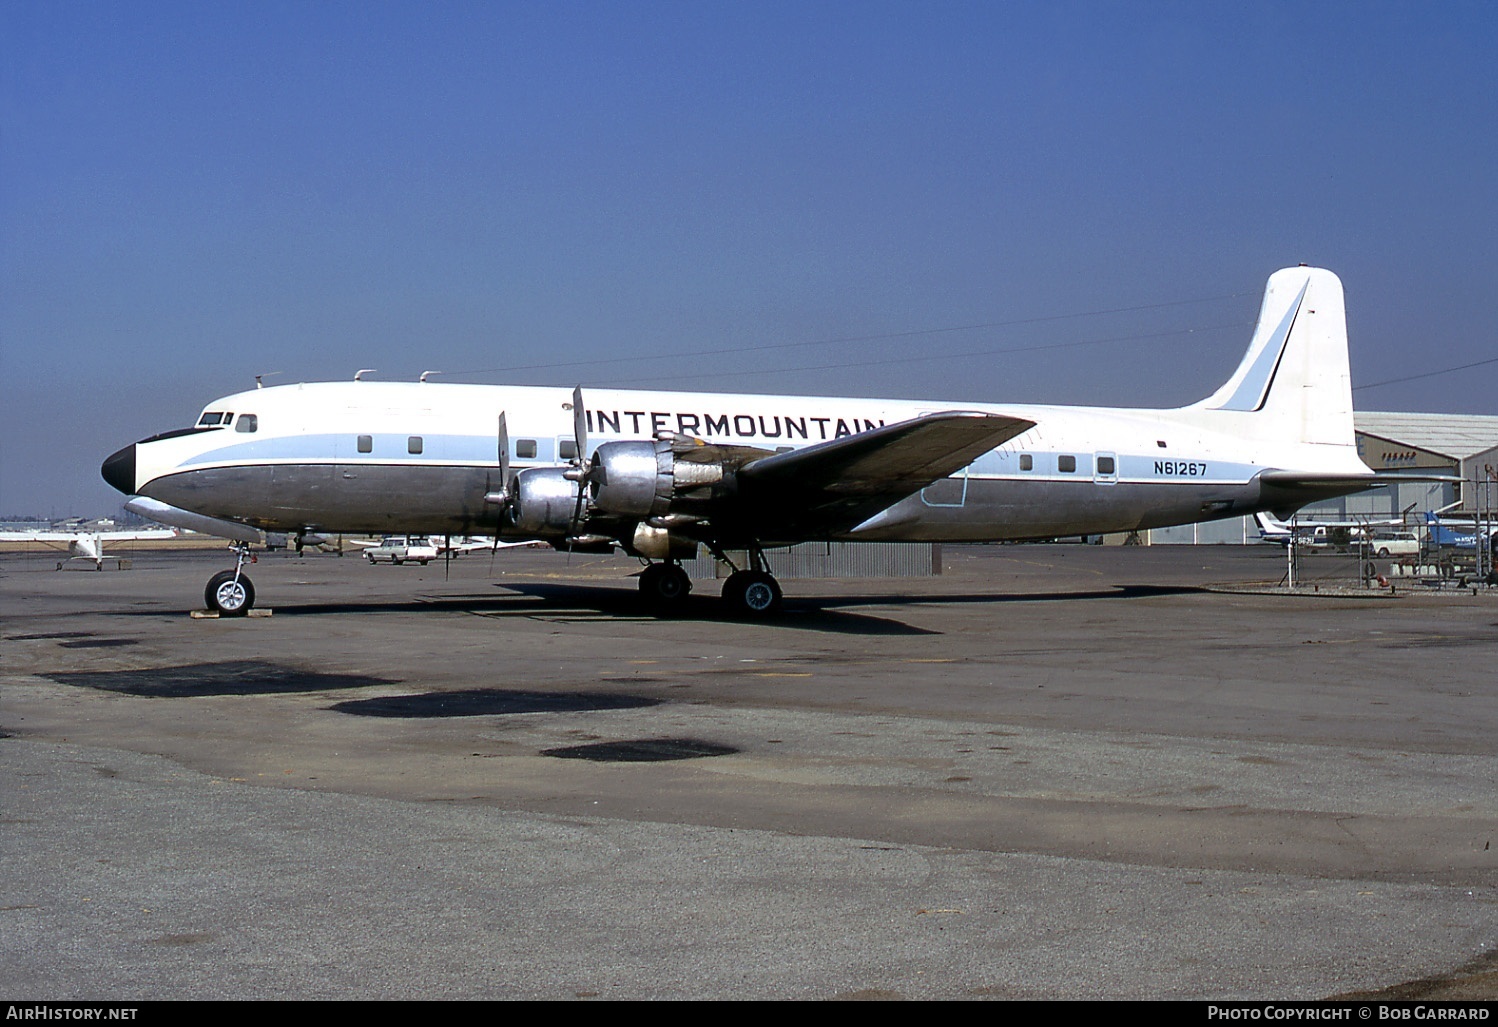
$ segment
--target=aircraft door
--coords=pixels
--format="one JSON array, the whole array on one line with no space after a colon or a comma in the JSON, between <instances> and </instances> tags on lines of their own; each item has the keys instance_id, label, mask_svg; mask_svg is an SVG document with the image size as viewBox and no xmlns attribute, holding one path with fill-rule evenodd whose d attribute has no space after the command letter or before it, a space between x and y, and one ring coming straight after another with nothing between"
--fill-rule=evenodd
<instances>
[{"instance_id":1,"label":"aircraft door","mask_svg":"<svg viewBox=\"0 0 1498 1027\"><path fill-rule=\"evenodd\" d=\"M1096 452L1094 456L1094 481L1101 484L1112 484L1117 482L1117 458L1115 453L1107 452Z\"/></svg>"}]
</instances>

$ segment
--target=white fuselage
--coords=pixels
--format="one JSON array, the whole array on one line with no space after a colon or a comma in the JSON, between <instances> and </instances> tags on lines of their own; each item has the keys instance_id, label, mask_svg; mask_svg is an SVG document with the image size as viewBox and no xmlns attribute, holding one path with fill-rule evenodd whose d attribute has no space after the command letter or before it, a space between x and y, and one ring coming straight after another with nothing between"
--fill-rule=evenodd
<instances>
[{"instance_id":1,"label":"white fuselage","mask_svg":"<svg viewBox=\"0 0 1498 1027\"><path fill-rule=\"evenodd\" d=\"M910 496L838 537L878 540L1000 540L1131 530L1254 512L1276 504L1256 479L1262 470L1283 468L1350 474L1366 471L1350 447L1256 440L1221 431L1201 409L1144 410L596 389L585 394L588 447L667 432L772 452L809 446L938 411L973 410L1032 420L1035 426L976 459L967 468ZM568 464L573 433L572 395L561 388L360 381L295 385L245 391L208 404L196 429L146 440L131 447L128 486L117 464L112 484L195 513L273 531L315 530L424 533L507 532L484 497L499 488L499 417L505 414L511 471Z\"/></svg>"}]
</instances>

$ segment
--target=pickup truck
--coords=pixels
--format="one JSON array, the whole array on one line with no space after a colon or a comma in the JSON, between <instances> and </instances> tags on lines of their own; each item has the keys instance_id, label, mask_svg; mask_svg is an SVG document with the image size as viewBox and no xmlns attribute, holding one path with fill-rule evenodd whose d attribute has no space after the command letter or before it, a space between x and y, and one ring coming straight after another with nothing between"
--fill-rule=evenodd
<instances>
[{"instance_id":1,"label":"pickup truck","mask_svg":"<svg viewBox=\"0 0 1498 1027\"><path fill-rule=\"evenodd\" d=\"M424 565L438 558L439 554L437 547L433 545L424 537L386 536L379 545L366 550L364 554L371 564L384 561L396 565L411 561Z\"/></svg>"}]
</instances>

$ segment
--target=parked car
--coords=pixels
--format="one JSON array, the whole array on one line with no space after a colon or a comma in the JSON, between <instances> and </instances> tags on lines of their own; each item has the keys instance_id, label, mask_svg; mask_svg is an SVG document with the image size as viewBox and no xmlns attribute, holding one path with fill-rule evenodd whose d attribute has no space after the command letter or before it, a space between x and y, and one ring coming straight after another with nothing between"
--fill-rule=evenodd
<instances>
[{"instance_id":1,"label":"parked car","mask_svg":"<svg viewBox=\"0 0 1498 1027\"><path fill-rule=\"evenodd\" d=\"M1367 540L1369 550L1379 558L1388 558L1394 556L1417 555L1421 548L1419 538L1415 533L1406 531L1374 531Z\"/></svg>"},{"instance_id":2,"label":"parked car","mask_svg":"<svg viewBox=\"0 0 1498 1027\"><path fill-rule=\"evenodd\" d=\"M436 546L432 545L426 537L387 536L383 538L380 544L365 551L365 556L372 564L384 561L397 565L407 561L416 562L424 566L429 562L438 558L439 552Z\"/></svg>"}]
</instances>

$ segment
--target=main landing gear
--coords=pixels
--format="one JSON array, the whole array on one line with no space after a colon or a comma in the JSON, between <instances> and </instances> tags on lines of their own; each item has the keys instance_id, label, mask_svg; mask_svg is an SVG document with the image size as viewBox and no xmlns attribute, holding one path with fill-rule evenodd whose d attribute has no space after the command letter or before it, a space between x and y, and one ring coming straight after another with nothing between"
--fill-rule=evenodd
<instances>
[{"instance_id":1,"label":"main landing gear","mask_svg":"<svg viewBox=\"0 0 1498 1027\"><path fill-rule=\"evenodd\" d=\"M756 545L749 548L750 568L739 569L718 546L711 546L714 556L735 569L723 583L721 596L733 616L748 619L762 619L775 616L781 611L783 600L781 587L768 569L761 550ZM642 596L660 613L671 613L678 609L692 589L691 581L679 564L673 561L649 564L640 576L639 586Z\"/></svg>"},{"instance_id":2,"label":"main landing gear","mask_svg":"<svg viewBox=\"0 0 1498 1027\"><path fill-rule=\"evenodd\" d=\"M245 616L254 607L255 595L253 584L242 570L245 562L255 562L247 544L239 543L232 546L237 555L235 570L224 570L211 577L205 589L205 606L223 616Z\"/></svg>"},{"instance_id":3,"label":"main landing gear","mask_svg":"<svg viewBox=\"0 0 1498 1027\"><path fill-rule=\"evenodd\" d=\"M692 589L690 578L677 562L662 562L648 565L640 575L639 586L642 597L652 606L664 612L668 612L680 606Z\"/></svg>"},{"instance_id":4,"label":"main landing gear","mask_svg":"<svg viewBox=\"0 0 1498 1027\"><path fill-rule=\"evenodd\" d=\"M783 595L776 579L765 570L737 570L725 580L722 590L722 597L736 617L761 618L773 616L780 612Z\"/></svg>"}]
</instances>

